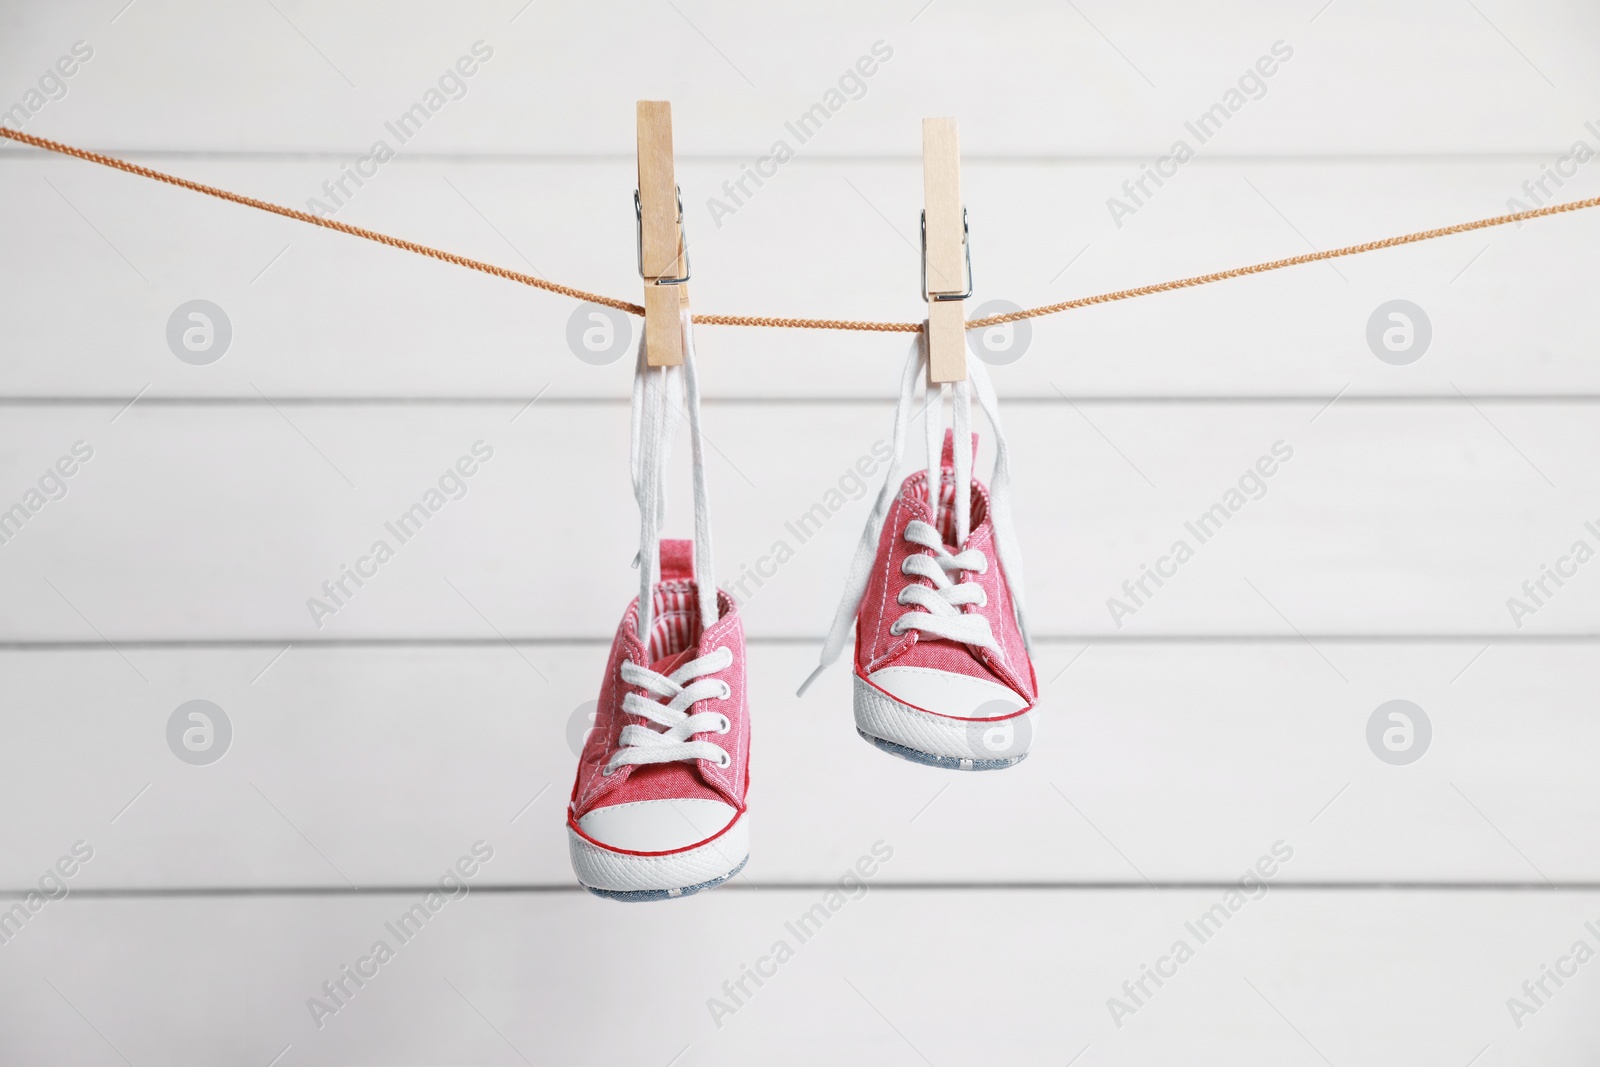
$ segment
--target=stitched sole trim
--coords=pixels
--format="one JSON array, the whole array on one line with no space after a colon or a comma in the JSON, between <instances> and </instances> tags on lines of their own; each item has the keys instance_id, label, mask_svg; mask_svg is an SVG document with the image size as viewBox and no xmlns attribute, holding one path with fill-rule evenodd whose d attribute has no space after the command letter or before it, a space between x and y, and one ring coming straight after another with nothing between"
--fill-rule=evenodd
<instances>
[{"instance_id":1,"label":"stitched sole trim","mask_svg":"<svg viewBox=\"0 0 1600 1067\"><path fill-rule=\"evenodd\" d=\"M749 851L747 816L741 814L733 825L715 839L695 848L663 855L637 855L610 850L586 840L568 828L569 847L573 869L580 884L590 892L613 899L636 901L667 899L689 895L717 885L736 874L748 860Z\"/></svg>"},{"instance_id":2,"label":"stitched sole trim","mask_svg":"<svg viewBox=\"0 0 1600 1067\"><path fill-rule=\"evenodd\" d=\"M858 735L882 751L917 764L951 770L979 771L1003 769L1014 765L1026 758L1026 754L1012 758L998 759L961 759L934 755L896 744L871 735L858 728Z\"/></svg>"},{"instance_id":3,"label":"stitched sole trim","mask_svg":"<svg viewBox=\"0 0 1600 1067\"><path fill-rule=\"evenodd\" d=\"M932 714L896 700L856 676L854 680L854 714L858 733L871 744L888 753L923 765L955 770L995 770L1014 766L1027 756L1027 746L1031 736L1032 711L987 725L981 720L960 720Z\"/></svg>"},{"instance_id":4,"label":"stitched sole trim","mask_svg":"<svg viewBox=\"0 0 1600 1067\"><path fill-rule=\"evenodd\" d=\"M590 893L599 897L626 902L644 902L685 897L717 886L737 875L747 863L748 855L740 864L727 874L696 885L680 888L656 890L621 891L604 890L588 886L583 887Z\"/></svg>"}]
</instances>

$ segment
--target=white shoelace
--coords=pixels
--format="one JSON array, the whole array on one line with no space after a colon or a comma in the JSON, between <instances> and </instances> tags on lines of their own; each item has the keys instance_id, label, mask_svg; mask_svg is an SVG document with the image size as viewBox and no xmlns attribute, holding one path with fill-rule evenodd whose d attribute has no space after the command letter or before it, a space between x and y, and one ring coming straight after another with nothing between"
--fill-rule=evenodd
<instances>
[{"instance_id":1,"label":"white shoelace","mask_svg":"<svg viewBox=\"0 0 1600 1067\"><path fill-rule=\"evenodd\" d=\"M927 564L906 564L920 567L931 566L944 576L946 557L952 569L979 569L961 564L983 554L965 548L970 522L971 453L970 408L971 391L975 391L996 441L995 469L989 488L989 514L999 558L1008 578L1018 625L1027 648L1032 649L1024 609L1022 562L1011 519L1009 451L999 415L997 398L982 361L968 360L968 381L955 383L953 426L956 443L953 456L958 553L949 553L936 530L924 523L910 523L905 534L910 539L912 526L923 525L936 546L917 541L937 553ZM894 422L892 459L847 575L844 593L821 652L819 665L798 689L801 695L839 656L848 641L875 557L880 533L896 495L896 480L904 452L908 425L919 381L927 381L926 329L914 341L903 371L901 392ZM990 643L968 640L965 634L977 632L974 627L948 639L994 647L987 620L962 613L941 587L933 591L919 586L921 593L902 593L927 612L904 615L893 625L910 628L910 619L923 620L914 628L945 637L931 627L958 625L951 616L980 620ZM928 453L928 489L936 520L941 478L943 389L930 386L925 410ZM958 590L972 583L950 584ZM940 583L931 572L924 576ZM935 596L943 608L933 606Z\"/></svg>"},{"instance_id":2,"label":"white shoelace","mask_svg":"<svg viewBox=\"0 0 1600 1067\"><path fill-rule=\"evenodd\" d=\"M642 330L632 392L630 466L641 517L641 541L635 564L640 569L639 637L648 647L652 617L654 586L659 576L659 540L666 514L666 474L673 440L686 401L691 437L694 508L694 559L701 622L707 627L719 617L712 559L710 525L700 419L700 402L691 323L686 312L682 320L684 360L682 367L649 367Z\"/></svg>"},{"instance_id":3,"label":"white shoelace","mask_svg":"<svg viewBox=\"0 0 1600 1067\"><path fill-rule=\"evenodd\" d=\"M937 529L925 522L913 519L904 532L905 541L933 550L934 555L917 554L907 557L902 566L902 573L930 579L935 586L907 585L898 596L897 603L922 609L902 614L891 626L891 632L897 635L913 629L941 638L994 649L998 647L986 617L960 612L960 606L968 604L987 605L987 594L977 582L955 583L949 574L961 571L985 573L988 565L986 555L977 549L966 549L959 553L950 553Z\"/></svg>"},{"instance_id":4,"label":"white shoelace","mask_svg":"<svg viewBox=\"0 0 1600 1067\"><path fill-rule=\"evenodd\" d=\"M696 702L708 698L724 699L731 694L727 682L709 676L730 666L733 655L725 645L706 656L692 660L666 676L625 660L621 666L621 678L626 684L640 687L667 700L666 704L634 692L624 695L623 710L663 727L660 731L638 724L627 724L620 733L620 746L601 773L608 775L621 766L706 759L726 768L732 760L727 751L713 742L689 739L703 732L727 733L732 726L726 716L713 712L688 712Z\"/></svg>"},{"instance_id":5,"label":"white shoelace","mask_svg":"<svg viewBox=\"0 0 1600 1067\"><path fill-rule=\"evenodd\" d=\"M632 394L630 467L641 518L640 548L634 564L639 567L638 636L643 648L650 649L655 590L660 570L659 541L666 514L666 474L672 443L685 400L690 425L695 516L694 557L698 608L702 629L719 619L718 599L713 570L698 388L691 324L686 313L682 320L684 359L682 367L649 367L642 330ZM689 740L693 735L710 731L725 733L732 727L728 719L719 713L688 711L699 700L729 696L728 683L708 676L732 664L732 651L724 647L689 662L666 676L626 660L620 667L621 681L667 699L666 703L633 692L624 695L623 710L664 728L658 731L642 724L627 724L620 733L619 746L602 773L609 774L620 766L704 759L726 768L731 758L725 749L711 742Z\"/></svg>"}]
</instances>

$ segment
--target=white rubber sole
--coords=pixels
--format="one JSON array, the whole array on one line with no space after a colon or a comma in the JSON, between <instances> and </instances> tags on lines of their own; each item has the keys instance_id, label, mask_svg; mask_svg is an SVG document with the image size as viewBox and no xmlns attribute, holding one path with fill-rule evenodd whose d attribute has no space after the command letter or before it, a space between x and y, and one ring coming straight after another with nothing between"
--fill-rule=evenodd
<instances>
[{"instance_id":1,"label":"white rubber sole","mask_svg":"<svg viewBox=\"0 0 1600 1067\"><path fill-rule=\"evenodd\" d=\"M738 873L749 857L748 820L742 814L719 836L696 847L666 854L638 854L614 851L595 844L568 827L569 847L573 869L581 885L595 895L626 901L645 901L688 896L717 885Z\"/></svg>"},{"instance_id":2,"label":"white rubber sole","mask_svg":"<svg viewBox=\"0 0 1600 1067\"><path fill-rule=\"evenodd\" d=\"M922 764L956 770L992 770L1014 766L1027 756L1032 734L1032 709L1001 719L958 719L935 714L894 699L859 676L854 676L854 712L857 729L863 738L887 753Z\"/></svg>"}]
</instances>

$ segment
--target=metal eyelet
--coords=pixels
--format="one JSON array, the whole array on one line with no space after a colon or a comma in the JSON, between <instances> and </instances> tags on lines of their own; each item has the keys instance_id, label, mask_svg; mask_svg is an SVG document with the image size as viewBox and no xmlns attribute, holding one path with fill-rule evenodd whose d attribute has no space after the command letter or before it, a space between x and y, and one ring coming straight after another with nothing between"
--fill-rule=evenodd
<instances>
[{"instance_id":1,"label":"metal eyelet","mask_svg":"<svg viewBox=\"0 0 1600 1067\"><path fill-rule=\"evenodd\" d=\"M731 757L724 751L721 756L716 765L722 769L726 769L731 766Z\"/></svg>"},{"instance_id":2,"label":"metal eyelet","mask_svg":"<svg viewBox=\"0 0 1600 1067\"><path fill-rule=\"evenodd\" d=\"M719 727L716 731L719 734L728 734L731 730L731 720L725 715L721 715L721 723Z\"/></svg>"},{"instance_id":3,"label":"metal eyelet","mask_svg":"<svg viewBox=\"0 0 1600 1067\"><path fill-rule=\"evenodd\" d=\"M898 621L891 624L889 631L892 636L901 636L904 632Z\"/></svg>"},{"instance_id":4,"label":"metal eyelet","mask_svg":"<svg viewBox=\"0 0 1600 1067\"><path fill-rule=\"evenodd\" d=\"M601 768L601 773L603 777L610 777L613 771L612 765L608 764Z\"/></svg>"},{"instance_id":5,"label":"metal eyelet","mask_svg":"<svg viewBox=\"0 0 1600 1067\"><path fill-rule=\"evenodd\" d=\"M731 698L732 694L731 686L725 681L719 680L719 681L722 686L722 693L720 699L725 700Z\"/></svg>"}]
</instances>

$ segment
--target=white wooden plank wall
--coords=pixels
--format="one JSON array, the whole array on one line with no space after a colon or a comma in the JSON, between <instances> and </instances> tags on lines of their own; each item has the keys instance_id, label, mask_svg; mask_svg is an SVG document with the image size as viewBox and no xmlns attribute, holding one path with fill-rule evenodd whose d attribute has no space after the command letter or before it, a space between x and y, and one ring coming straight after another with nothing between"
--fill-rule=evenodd
<instances>
[{"instance_id":1,"label":"white wooden plank wall","mask_svg":"<svg viewBox=\"0 0 1600 1067\"><path fill-rule=\"evenodd\" d=\"M1600 215L1579 214L1037 320L993 369L1014 447L1045 711L1031 758L1007 774L953 777L881 757L853 736L844 667L797 700L874 488L849 473L887 433L905 335L700 330L719 572L746 600L756 733L753 858L727 889L669 906L626 909L575 888L561 829L572 747L633 579L636 520L625 473L629 355L607 362L568 343L577 306L549 295L56 156L0 145L0 506L46 499L0 548L0 891L9 907L60 863L67 892L0 936L0 1062L99 1064L1069 1063L1586 1064L1599 1053L1600 860L1596 860L1600 566L1564 564L1578 541L1600 550L1600 373L1590 321ZM31 131L299 208L384 140L397 151L337 206L339 219L633 300L632 101L670 97L701 312L917 319L918 118L960 117L977 296L1036 305L1600 193L1600 12L1579 2L848 3L758 9L706 0L611 5L102 1L0 6L0 112ZM461 492L333 615L316 620L306 604L477 443L487 458ZM1274 447L1293 452L1172 578L1128 615L1108 606ZM494 856L366 985L325 992L475 842ZM167 747L173 709L200 698L223 708L232 733L222 760L191 766ZM1416 763L1383 762L1367 740L1374 711L1394 699L1423 708L1432 736ZM215 362L179 360L167 338L173 311L199 298L223 309L231 340ZM1397 299L1422 308L1431 339L1415 362L1383 361L1367 340L1374 311ZM787 129L877 45L873 68L804 145ZM797 150L763 186L725 191L781 137ZM1180 138L1196 151L1160 184L1127 191ZM433 88L439 105L404 143L388 127ZM1239 105L1203 143L1189 126L1233 90ZM884 860L864 888L838 879L876 846ZM801 940L788 925L821 903L826 926ZM802 541L788 525L820 504L828 520ZM1221 902L1226 925L1202 938L1190 925ZM1260 862L1269 888L1227 895ZM779 541L794 557L756 582ZM472 76L438 82L465 55Z\"/></svg>"}]
</instances>

